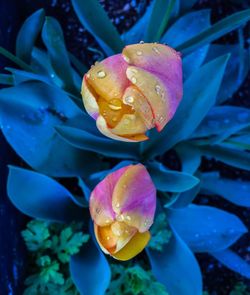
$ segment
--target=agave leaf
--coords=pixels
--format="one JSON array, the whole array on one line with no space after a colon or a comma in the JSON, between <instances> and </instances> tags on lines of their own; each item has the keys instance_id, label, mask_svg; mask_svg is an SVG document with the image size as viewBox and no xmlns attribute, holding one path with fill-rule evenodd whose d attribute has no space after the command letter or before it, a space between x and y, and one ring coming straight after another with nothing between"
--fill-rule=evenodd
<instances>
[{"instance_id":1,"label":"agave leaf","mask_svg":"<svg viewBox=\"0 0 250 295\"><path fill-rule=\"evenodd\" d=\"M145 36L145 41L150 42L159 41L166 28L168 22L171 16L172 17L178 14L179 8L179 0L155 0L154 3L151 15L148 23L147 30Z\"/></svg>"},{"instance_id":2,"label":"agave leaf","mask_svg":"<svg viewBox=\"0 0 250 295\"><path fill-rule=\"evenodd\" d=\"M45 45L47 47L51 63L56 73L64 83L64 87L69 89L74 90L75 86L74 85L73 72L71 67L69 58L67 50L65 45L62 28L59 23L55 18L51 17L46 17L42 32L42 38Z\"/></svg>"},{"instance_id":3,"label":"agave leaf","mask_svg":"<svg viewBox=\"0 0 250 295\"><path fill-rule=\"evenodd\" d=\"M215 159L234 167L247 170L248 171L250 171L250 153L222 147L223 146L217 145L213 145L215 146L205 146L199 147L201 153L206 156L215 158Z\"/></svg>"},{"instance_id":4,"label":"agave leaf","mask_svg":"<svg viewBox=\"0 0 250 295\"><path fill-rule=\"evenodd\" d=\"M176 232L173 232L172 236L169 243L165 244L162 251L152 250L148 248L147 251L152 269L152 271L157 280L165 286L169 294L188 295L202 295L202 278L200 269L197 261L195 257L189 248L177 234Z\"/></svg>"},{"instance_id":5,"label":"agave leaf","mask_svg":"<svg viewBox=\"0 0 250 295\"><path fill-rule=\"evenodd\" d=\"M100 162L93 153L88 152L84 152L69 145L58 136L54 129L54 127L69 121L76 117L81 116L82 120L86 117L64 92L59 89L40 82L30 81L18 85L14 87L7 88L0 91L0 122L2 127L2 131L6 139L17 153L20 156L32 167L46 174L53 176L83 176L96 171L100 168Z\"/></svg>"},{"instance_id":6,"label":"agave leaf","mask_svg":"<svg viewBox=\"0 0 250 295\"><path fill-rule=\"evenodd\" d=\"M109 265L104 255L91 240L82 246L80 252L75 255L71 257L70 264L70 271L72 279L76 286L80 294L97 295L103 295L108 287L110 282L111 277L111 273Z\"/></svg>"},{"instance_id":7,"label":"agave leaf","mask_svg":"<svg viewBox=\"0 0 250 295\"><path fill-rule=\"evenodd\" d=\"M8 195L12 203L22 212L30 217L60 222L75 220L83 220L83 213L81 208L76 205L70 192L54 180L42 174L21 168L11 166L9 172L7 187Z\"/></svg>"},{"instance_id":8,"label":"agave leaf","mask_svg":"<svg viewBox=\"0 0 250 295\"><path fill-rule=\"evenodd\" d=\"M250 207L250 181L234 180L228 179L220 177L219 173L212 172L210 173L202 173L201 184L202 193L209 194L214 194L219 195L231 202L237 205Z\"/></svg>"},{"instance_id":9,"label":"agave leaf","mask_svg":"<svg viewBox=\"0 0 250 295\"><path fill-rule=\"evenodd\" d=\"M218 58L206 64L192 74L188 80L184 84L184 96L172 120L171 120L160 134L152 134L150 142L144 144L144 153L146 156L151 158L155 156L163 153L171 148L180 141L188 138L197 127L206 115L210 109L215 103L217 94L219 89L228 59L228 55ZM213 72L216 67L217 71Z\"/></svg>"},{"instance_id":10,"label":"agave leaf","mask_svg":"<svg viewBox=\"0 0 250 295\"><path fill-rule=\"evenodd\" d=\"M14 83L14 81L12 75L4 74L0 74L0 84L7 85L13 85Z\"/></svg>"},{"instance_id":11,"label":"agave leaf","mask_svg":"<svg viewBox=\"0 0 250 295\"><path fill-rule=\"evenodd\" d=\"M180 209L168 209L168 220L170 224L193 251L198 252L205 252L218 251L227 248L240 238L243 234L247 232L247 229L238 217L225 211L209 206L189 205L188 207Z\"/></svg>"},{"instance_id":12,"label":"agave leaf","mask_svg":"<svg viewBox=\"0 0 250 295\"><path fill-rule=\"evenodd\" d=\"M197 1L198 0L181 0L180 3L180 12L182 13L191 9Z\"/></svg>"},{"instance_id":13,"label":"agave leaf","mask_svg":"<svg viewBox=\"0 0 250 295\"><path fill-rule=\"evenodd\" d=\"M238 273L243 276L249 279L250 279L250 265L246 260L241 258L241 257L231 250L230 249L226 249L221 251L215 252L211 252L210 254L220 262L233 271Z\"/></svg>"},{"instance_id":14,"label":"agave leaf","mask_svg":"<svg viewBox=\"0 0 250 295\"><path fill-rule=\"evenodd\" d=\"M121 144L119 141L115 141L104 137L105 136L97 136L87 132L87 131L76 128L69 127L63 126L59 126L55 129L61 137L73 146L84 150L91 151L102 154L106 156L114 157L119 158L125 158L130 157L128 158L136 159L139 155L139 151L137 147L136 147L134 143L125 143Z\"/></svg>"},{"instance_id":15,"label":"agave leaf","mask_svg":"<svg viewBox=\"0 0 250 295\"><path fill-rule=\"evenodd\" d=\"M204 30L210 27L210 15L211 11L207 9L206 10L202 10L191 12L179 18L167 31L164 35L161 40L162 43L165 43L175 48L183 42L195 36ZM184 80L193 73L196 69L200 67L206 57L210 45L206 45L196 50L183 58L183 74Z\"/></svg>"},{"instance_id":16,"label":"agave leaf","mask_svg":"<svg viewBox=\"0 0 250 295\"><path fill-rule=\"evenodd\" d=\"M214 24L209 28L205 30L198 35L183 43L177 47L177 50L181 51L183 54L187 54L192 52L196 49L219 38L224 35L241 26L250 20L250 9L247 9L233 14L225 18Z\"/></svg>"},{"instance_id":17,"label":"agave leaf","mask_svg":"<svg viewBox=\"0 0 250 295\"><path fill-rule=\"evenodd\" d=\"M166 192L182 192L190 189L196 185L199 181L199 179L195 177L188 173L169 170L159 162L153 161L152 162L148 162L147 167L155 185L158 190Z\"/></svg>"},{"instance_id":18,"label":"agave leaf","mask_svg":"<svg viewBox=\"0 0 250 295\"><path fill-rule=\"evenodd\" d=\"M16 56L23 60L24 61L29 64L31 59L31 53L37 38L42 28L45 18L45 13L44 9L39 9L26 19L18 33L16 41Z\"/></svg>"},{"instance_id":19,"label":"agave leaf","mask_svg":"<svg viewBox=\"0 0 250 295\"><path fill-rule=\"evenodd\" d=\"M109 18L101 5L98 0L71 0L74 9L80 21L85 28L95 37L97 41L106 53L108 55L112 55L112 54L121 52L123 47L123 43L118 32L111 22Z\"/></svg>"},{"instance_id":20,"label":"agave leaf","mask_svg":"<svg viewBox=\"0 0 250 295\"><path fill-rule=\"evenodd\" d=\"M241 134L232 137L221 143L221 146L237 149L242 150L249 150L250 152L250 134Z\"/></svg>"},{"instance_id":21,"label":"agave leaf","mask_svg":"<svg viewBox=\"0 0 250 295\"><path fill-rule=\"evenodd\" d=\"M244 48L241 44L233 45L226 45L212 44L207 56L206 61L212 60L213 59L224 54L230 53L231 54L226 68L224 77L221 86L220 90L218 94L217 103L220 104L228 99L238 90L242 83L244 81L249 70L249 53Z\"/></svg>"}]
</instances>

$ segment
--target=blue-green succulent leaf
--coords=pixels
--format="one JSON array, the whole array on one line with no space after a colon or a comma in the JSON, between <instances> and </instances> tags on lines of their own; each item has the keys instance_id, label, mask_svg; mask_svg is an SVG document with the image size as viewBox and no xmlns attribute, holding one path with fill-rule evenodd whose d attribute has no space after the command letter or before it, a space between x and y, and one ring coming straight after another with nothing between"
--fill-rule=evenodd
<instances>
[{"instance_id":1,"label":"blue-green succulent leaf","mask_svg":"<svg viewBox=\"0 0 250 295\"><path fill-rule=\"evenodd\" d=\"M171 120L160 134L152 134L150 142L144 144L145 153L149 158L163 153L173 147L177 143L189 137L206 115L212 106L215 104L216 98L222 79L229 56L227 55L218 58L206 64L193 73L190 77L184 84L184 95L175 115L173 119ZM216 72L213 71L216 67Z\"/></svg>"},{"instance_id":2,"label":"blue-green succulent leaf","mask_svg":"<svg viewBox=\"0 0 250 295\"><path fill-rule=\"evenodd\" d=\"M200 269L195 257L191 251L178 235L174 232L170 240L167 244L163 246L163 251L152 250L148 248L147 251L151 265L153 273L157 280L165 286L169 294L188 295L202 295L202 278Z\"/></svg>"},{"instance_id":3,"label":"blue-green succulent leaf","mask_svg":"<svg viewBox=\"0 0 250 295\"><path fill-rule=\"evenodd\" d=\"M192 137L203 137L216 136L215 140L220 141L224 139L245 128L250 126L250 110L242 107L228 106L220 106L216 107L213 107L208 113L201 123L192 135Z\"/></svg>"},{"instance_id":4,"label":"blue-green succulent leaf","mask_svg":"<svg viewBox=\"0 0 250 295\"><path fill-rule=\"evenodd\" d=\"M48 50L49 55L52 66L58 76L63 82L65 87L70 89L74 89L73 71L72 70L67 50L65 45L63 33L62 29L59 23L55 18L51 17L46 17L42 32L42 38L44 43Z\"/></svg>"},{"instance_id":5,"label":"blue-green succulent leaf","mask_svg":"<svg viewBox=\"0 0 250 295\"><path fill-rule=\"evenodd\" d=\"M159 41L166 28L168 22L171 17L178 15L179 9L179 4L180 6L179 0L155 0L154 3L151 15L150 16L147 27L145 37L145 41L150 42L152 42Z\"/></svg>"},{"instance_id":6,"label":"blue-green succulent leaf","mask_svg":"<svg viewBox=\"0 0 250 295\"><path fill-rule=\"evenodd\" d=\"M218 104L222 103L231 97L239 88L246 77L249 70L249 55L248 51L241 48L241 44L237 45L228 45L230 44L225 45L213 44L211 46L207 56L206 61L212 60L213 59L224 54L230 53L231 55L227 65L219 93L218 92L217 102ZM242 56L240 55L242 50Z\"/></svg>"},{"instance_id":7,"label":"blue-green succulent leaf","mask_svg":"<svg viewBox=\"0 0 250 295\"><path fill-rule=\"evenodd\" d=\"M20 84L17 86L0 90L0 123L4 136L16 152L20 156L32 167L37 170L48 175L61 177L70 176L85 176L100 169L100 160L92 153L83 151L75 148L63 141L57 134L54 127L69 121L76 117L81 116L83 121L86 117L64 92L57 88L38 82L33 81Z\"/></svg>"},{"instance_id":8,"label":"blue-green succulent leaf","mask_svg":"<svg viewBox=\"0 0 250 295\"><path fill-rule=\"evenodd\" d=\"M173 208L182 208L187 206L192 203L192 202L198 194L200 191L200 182L192 188L186 191L179 194L178 199L177 197L174 203L169 207Z\"/></svg>"},{"instance_id":9,"label":"blue-green succulent leaf","mask_svg":"<svg viewBox=\"0 0 250 295\"><path fill-rule=\"evenodd\" d=\"M225 249L225 250L209 253L214 257L220 262L233 271L238 273L243 276L249 279L250 279L250 265L246 260L242 258L230 249Z\"/></svg>"},{"instance_id":10,"label":"blue-green succulent leaf","mask_svg":"<svg viewBox=\"0 0 250 295\"><path fill-rule=\"evenodd\" d=\"M196 185L199 181L199 179L190 174L183 172L169 170L163 165L159 162L153 161L152 162L148 162L147 167L150 174L157 189L161 191L168 192L182 192L190 189Z\"/></svg>"},{"instance_id":11,"label":"blue-green succulent leaf","mask_svg":"<svg viewBox=\"0 0 250 295\"><path fill-rule=\"evenodd\" d=\"M170 27L160 41L169 45L174 48L181 44L182 42L186 41L195 36L204 30L210 27L210 10L206 9L207 10L202 10L191 12L185 15L180 18ZM183 58L183 74L184 80L193 73L193 71L200 67L206 57L210 45L206 45L188 55Z\"/></svg>"},{"instance_id":12,"label":"blue-green succulent leaf","mask_svg":"<svg viewBox=\"0 0 250 295\"><path fill-rule=\"evenodd\" d=\"M218 251L229 247L240 238L243 234L247 232L247 229L240 219L236 216L225 211L209 206L189 205L188 207L180 209L168 209L168 220L171 225L192 250L196 252L203 252Z\"/></svg>"},{"instance_id":13,"label":"blue-green succulent leaf","mask_svg":"<svg viewBox=\"0 0 250 295\"><path fill-rule=\"evenodd\" d=\"M76 205L70 192L60 184L51 178L36 172L21 168L10 166L7 187L8 196L15 207L25 214L31 217L41 219L52 221L63 222L74 220L81 220L83 215L82 209Z\"/></svg>"},{"instance_id":14,"label":"blue-green succulent leaf","mask_svg":"<svg viewBox=\"0 0 250 295\"><path fill-rule=\"evenodd\" d=\"M13 75L5 74L0 74L0 84L7 85L12 85L14 84L14 80L12 76Z\"/></svg>"},{"instance_id":15,"label":"blue-green succulent leaf","mask_svg":"<svg viewBox=\"0 0 250 295\"><path fill-rule=\"evenodd\" d=\"M181 162L182 170L183 172L187 172L188 173L193 174L196 172L200 165L201 161L201 153L200 155L199 149L186 143L181 143L176 147L176 151Z\"/></svg>"},{"instance_id":16,"label":"blue-green succulent leaf","mask_svg":"<svg viewBox=\"0 0 250 295\"><path fill-rule=\"evenodd\" d=\"M228 179L220 177L219 173L215 172L211 172L209 173L203 173L201 180L201 188L203 193L220 195L227 200L237 205L250 207L250 181L234 180Z\"/></svg>"},{"instance_id":17,"label":"blue-green succulent leaf","mask_svg":"<svg viewBox=\"0 0 250 295\"><path fill-rule=\"evenodd\" d=\"M138 157L139 152L136 145L132 143L122 143L122 144L118 141L113 140L106 138L100 134L100 136L93 135L84 130L76 128L69 127L63 126L57 126L56 129L59 135L70 144L74 147L98 153L108 156L119 158L127 158L127 157L135 159Z\"/></svg>"},{"instance_id":18,"label":"blue-green succulent leaf","mask_svg":"<svg viewBox=\"0 0 250 295\"><path fill-rule=\"evenodd\" d=\"M191 9L197 1L198 0L181 0L180 3L180 12L182 13L186 11Z\"/></svg>"},{"instance_id":19,"label":"blue-green succulent leaf","mask_svg":"<svg viewBox=\"0 0 250 295\"><path fill-rule=\"evenodd\" d=\"M250 171L250 153L242 151L232 149L223 147L218 145L213 145L215 146L204 146L200 147L200 150L202 154L208 157L211 157L222 162L234 167L247 170L248 171Z\"/></svg>"},{"instance_id":20,"label":"blue-green succulent leaf","mask_svg":"<svg viewBox=\"0 0 250 295\"><path fill-rule=\"evenodd\" d=\"M183 54L187 54L202 46L215 40L237 28L243 25L248 21L250 20L250 9L246 9L239 12L237 12L221 20L214 24L209 28L203 31L198 35L183 43L177 47L177 50L181 51Z\"/></svg>"},{"instance_id":21,"label":"blue-green succulent leaf","mask_svg":"<svg viewBox=\"0 0 250 295\"><path fill-rule=\"evenodd\" d=\"M125 44L133 44L138 43L145 40L145 29L147 26L154 6L154 2L153 0L147 8L146 11L142 17L136 22L134 26L122 35L122 39L123 39Z\"/></svg>"},{"instance_id":22,"label":"blue-green succulent leaf","mask_svg":"<svg viewBox=\"0 0 250 295\"><path fill-rule=\"evenodd\" d=\"M90 239L90 241L82 246L79 253L71 257L70 264L70 271L72 279L76 286L80 294L97 295L103 295L108 287L110 282L111 274L110 268L108 263L103 253L98 249L94 243Z\"/></svg>"},{"instance_id":23,"label":"blue-green succulent leaf","mask_svg":"<svg viewBox=\"0 0 250 295\"><path fill-rule=\"evenodd\" d=\"M242 150L249 150L250 152L250 134L241 134L239 135L238 135L231 137L226 141L225 141L220 145L227 147Z\"/></svg>"},{"instance_id":24,"label":"blue-green succulent leaf","mask_svg":"<svg viewBox=\"0 0 250 295\"><path fill-rule=\"evenodd\" d=\"M16 56L23 60L24 61L29 64L31 59L31 53L37 38L42 28L45 18L45 13L44 9L39 9L26 19L18 33L16 41Z\"/></svg>"},{"instance_id":25,"label":"blue-green succulent leaf","mask_svg":"<svg viewBox=\"0 0 250 295\"><path fill-rule=\"evenodd\" d=\"M98 0L71 0L74 9L80 21L87 30L95 37L97 41L104 50L108 56L113 54L121 52L123 48L123 43L119 34L115 27L113 25L102 6L101 5Z\"/></svg>"}]
</instances>

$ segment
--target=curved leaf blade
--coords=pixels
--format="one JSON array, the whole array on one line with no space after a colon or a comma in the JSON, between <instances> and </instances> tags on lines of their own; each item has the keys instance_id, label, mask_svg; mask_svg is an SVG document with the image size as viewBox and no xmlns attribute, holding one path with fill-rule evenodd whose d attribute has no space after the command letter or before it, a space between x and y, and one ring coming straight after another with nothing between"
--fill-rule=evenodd
<instances>
[{"instance_id":1,"label":"curved leaf blade","mask_svg":"<svg viewBox=\"0 0 250 295\"><path fill-rule=\"evenodd\" d=\"M202 46L215 40L237 28L244 24L248 21L250 20L250 9L247 9L233 14L221 20L202 32L198 35L185 42L177 47L177 50L181 51L183 54L187 54Z\"/></svg>"},{"instance_id":2,"label":"curved leaf blade","mask_svg":"<svg viewBox=\"0 0 250 295\"><path fill-rule=\"evenodd\" d=\"M74 9L80 21L87 30L95 37L97 41L104 50L107 55L111 55L115 53L120 53L123 48L123 43L118 32L111 22L109 18L101 5L98 0L71 0Z\"/></svg>"},{"instance_id":3,"label":"curved leaf blade","mask_svg":"<svg viewBox=\"0 0 250 295\"><path fill-rule=\"evenodd\" d=\"M42 174L21 168L10 166L7 187L8 196L15 207L25 214L31 217L52 221L63 222L83 219L83 210L73 202L73 198L70 192L54 180Z\"/></svg>"},{"instance_id":4,"label":"curved leaf blade","mask_svg":"<svg viewBox=\"0 0 250 295\"><path fill-rule=\"evenodd\" d=\"M168 192L182 192L190 189L199 183L199 179L190 174L184 172L180 172L171 170L167 170L161 163L155 162L149 162L147 165L148 170L150 174L157 189L161 191Z\"/></svg>"},{"instance_id":5,"label":"curved leaf blade","mask_svg":"<svg viewBox=\"0 0 250 295\"><path fill-rule=\"evenodd\" d=\"M39 9L25 20L25 21L18 33L16 41L16 56L25 62L29 64L30 63L32 50L34 46L36 40L42 28L45 18L45 13L44 9Z\"/></svg>"},{"instance_id":6,"label":"curved leaf blade","mask_svg":"<svg viewBox=\"0 0 250 295\"><path fill-rule=\"evenodd\" d=\"M97 136L87 132L87 131L75 128L63 126L57 126L56 129L59 135L70 144L75 147L82 149L102 154L106 156L109 156L118 158L122 157L123 158L129 157L135 159L136 159L138 155L138 151L136 147L132 144L126 143L121 144L120 142L108 139L102 136Z\"/></svg>"},{"instance_id":7,"label":"curved leaf blade","mask_svg":"<svg viewBox=\"0 0 250 295\"><path fill-rule=\"evenodd\" d=\"M89 242L83 245L79 253L71 257L70 264L70 271L72 279L76 286L80 294L97 295L101 295L105 294L106 289L108 288L111 276L111 272L107 261L103 253L98 249L91 239Z\"/></svg>"},{"instance_id":8,"label":"curved leaf blade","mask_svg":"<svg viewBox=\"0 0 250 295\"><path fill-rule=\"evenodd\" d=\"M157 279L160 282L165 286L169 294L188 295L202 295L202 278L200 269L195 257L191 251L187 246L176 233L173 233L169 243L164 246L163 251L152 250L148 248L147 251L151 265L153 274Z\"/></svg>"},{"instance_id":9,"label":"curved leaf blade","mask_svg":"<svg viewBox=\"0 0 250 295\"><path fill-rule=\"evenodd\" d=\"M247 229L240 219L236 216L225 211L213 207L206 206L191 205L182 209L168 209L168 220L171 225L192 250L196 252L205 252L218 251L229 247L240 238L243 234L247 232Z\"/></svg>"}]
</instances>

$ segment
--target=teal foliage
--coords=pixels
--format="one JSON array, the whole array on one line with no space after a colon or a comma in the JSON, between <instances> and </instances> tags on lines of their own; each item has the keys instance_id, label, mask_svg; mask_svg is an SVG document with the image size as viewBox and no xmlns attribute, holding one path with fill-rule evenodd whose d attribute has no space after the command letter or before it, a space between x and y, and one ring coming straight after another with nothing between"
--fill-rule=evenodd
<instances>
[{"instance_id":1,"label":"teal foliage","mask_svg":"<svg viewBox=\"0 0 250 295\"><path fill-rule=\"evenodd\" d=\"M7 187L10 200L20 210L31 217L45 221L34 220L27 224L27 228L22 234L31 256L30 274L26 281L26 295L35 294L97 295L108 294L155 294L202 295L202 278L200 269L193 252L207 252L229 268L245 277L250 278L250 265L229 248L248 230L236 215L208 206L195 206L191 204L200 193L212 196L216 194L238 206L249 206L249 183L222 177L217 173L202 173L200 167L203 157L220 161L228 165L250 171L250 114L248 109L229 105L229 99L239 89L249 71L249 49L243 41L242 28L250 20L250 9L242 10L211 25L209 10L191 11L196 0L152 1L144 15L135 25L121 36L108 17L98 0L72 0L72 5L81 23L95 38L102 48L101 57L121 52L124 45L135 43L141 40L166 42L182 53L184 78L184 97L175 115L161 133L149 131L150 141L136 144L123 143L104 137L97 129L94 121L87 115L82 103L80 92L82 75L87 71L87 67L68 51L60 24L53 17L46 17L43 10L38 10L25 21L18 34L15 55L0 46L0 53L17 65L0 74L0 83L7 86L0 90L0 124L3 135L15 151L30 168L10 167ZM112 281L109 262L92 239L94 229L85 227L89 221L88 202L91 191L97 183L109 173L123 166L139 162L143 163L149 171L157 189L158 210L151 231L152 237L146 251L151 266L112 264ZM180 164L178 172L168 168L160 161L164 154L170 150L177 154ZM72 193L58 181L58 177L77 179L82 192L79 196ZM238 29L239 43L231 45L216 44L217 39L234 29ZM238 284L229 295L250 294L243 284ZM72 225L71 221L84 222L84 234L77 223ZM42 36L43 49L38 48L37 39ZM54 224L50 222L63 222L63 224Z\"/></svg>"}]
</instances>

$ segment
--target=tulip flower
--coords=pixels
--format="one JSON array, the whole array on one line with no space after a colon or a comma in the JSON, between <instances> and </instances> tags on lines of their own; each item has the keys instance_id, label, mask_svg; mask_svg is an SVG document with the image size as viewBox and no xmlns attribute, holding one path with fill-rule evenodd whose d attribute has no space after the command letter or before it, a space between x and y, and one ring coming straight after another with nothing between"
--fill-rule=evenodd
<instances>
[{"instance_id":1,"label":"tulip flower","mask_svg":"<svg viewBox=\"0 0 250 295\"><path fill-rule=\"evenodd\" d=\"M90 199L90 211L92 219L94 223L94 230L97 241L104 253L109 254L113 257L119 260L129 260L142 251L146 246L150 239L149 229L153 222L156 204L156 190L149 174L143 165L138 164L124 167L110 174L97 185L91 194Z\"/></svg>"},{"instance_id":2,"label":"tulip flower","mask_svg":"<svg viewBox=\"0 0 250 295\"><path fill-rule=\"evenodd\" d=\"M142 43L126 46L121 53L107 58L101 62L94 65L83 78L82 91L83 102L87 111L96 121L97 127L104 135L117 140L134 142L147 140L148 138L145 133L149 130L155 127L159 133L174 115L182 97L182 66L180 54L173 49L163 44L151 43Z\"/></svg>"}]
</instances>

